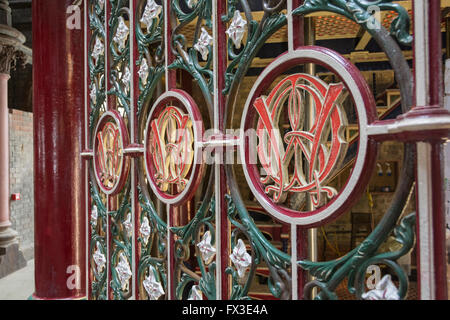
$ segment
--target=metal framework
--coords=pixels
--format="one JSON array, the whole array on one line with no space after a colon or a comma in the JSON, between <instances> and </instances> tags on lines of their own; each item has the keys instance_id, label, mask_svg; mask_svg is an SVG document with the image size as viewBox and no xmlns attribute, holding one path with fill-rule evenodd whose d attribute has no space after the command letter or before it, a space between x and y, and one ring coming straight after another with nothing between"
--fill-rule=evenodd
<instances>
[{"instance_id":1,"label":"metal framework","mask_svg":"<svg viewBox=\"0 0 450 320\"><path fill-rule=\"evenodd\" d=\"M406 299L409 279L396 261L414 247L417 222L421 299L446 299L442 198L440 149L450 127L450 116L442 110L439 1L414 1L414 43L410 31L410 17L402 6L391 1L333 0L328 1L261 0L262 14L256 15L247 0L90 0L84 1L85 23L85 135L83 157L89 165L86 171L87 297L91 299L243 299L262 298L249 292L261 268L268 277L267 287L273 299L337 299L336 288L347 278L349 292L359 299ZM379 143L388 140L405 141L405 155L399 182L391 206L375 229L360 245L337 260L322 262L308 260L308 230L329 223L350 209L363 193L375 168ZM388 57L400 89L403 115L394 120L379 120L373 95L358 69L338 53L328 48L303 45L303 18L321 11L332 12L357 23L373 37ZM235 175L237 166L226 161L231 153L239 158L248 187L261 207L260 211L283 224L287 229L289 243L283 248L276 247L255 222L256 213L244 204ZM252 87L243 106L238 103L242 91L240 85L258 52L271 36L287 25L288 50L264 69ZM391 271L373 290L365 288L366 269L374 265L384 265ZM349 155L356 159L347 182L337 188L331 179ZM394 11L397 16L388 32L373 16L374 6L381 11ZM400 217L414 183L417 172L417 212ZM351 149L343 131L351 123L359 125L358 150ZM400 50L399 43L414 47L414 76ZM317 65L334 74L333 81L308 73L307 65ZM400 245L397 251L380 253L379 248L392 234ZM238 134L226 134L227 129L241 129ZM240 117L240 127L234 127L234 116Z\"/></svg>"}]
</instances>

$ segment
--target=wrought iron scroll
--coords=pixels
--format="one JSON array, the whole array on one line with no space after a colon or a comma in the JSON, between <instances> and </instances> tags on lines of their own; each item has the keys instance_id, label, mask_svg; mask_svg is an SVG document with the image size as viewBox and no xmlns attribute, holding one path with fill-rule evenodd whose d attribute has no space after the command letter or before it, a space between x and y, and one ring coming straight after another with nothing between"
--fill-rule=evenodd
<instances>
[{"instance_id":1,"label":"wrought iron scroll","mask_svg":"<svg viewBox=\"0 0 450 320\"><path fill-rule=\"evenodd\" d=\"M168 234L167 225L162 213L157 211L151 199L142 169L144 167L143 160L139 158L138 183L138 189L139 209L136 224L138 247L137 275L139 299L147 299L152 300L167 299L168 271L167 260ZM157 4L154 0L138 1L134 12L135 30L135 37L138 54L135 62L138 79L138 95L136 103L137 107L135 111L138 122L138 141L142 141L144 137L144 127L147 115L165 70L164 44L163 40L164 22L164 4Z\"/></svg>"},{"instance_id":2,"label":"wrought iron scroll","mask_svg":"<svg viewBox=\"0 0 450 320\"><path fill-rule=\"evenodd\" d=\"M89 117L89 130L90 136L94 136L94 130L101 111L105 111L104 103L106 98L105 55L106 29L105 31L105 7L102 1L90 2L88 14L89 20L89 34L90 40L88 44L89 88L89 104L90 108ZM91 162L90 167L90 175L91 179L90 184L89 221L90 236L89 243L90 275L90 285L91 291L89 296L93 299L103 300L107 300L107 274L108 270L107 263L107 212L105 199L101 196L96 184L94 177L93 166Z\"/></svg>"},{"instance_id":3,"label":"wrought iron scroll","mask_svg":"<svg viewBox=\"0 0 450 320\"><path fill-rule=\"evenodd\" d=\"M214 177L212 169L207 178L206 192L198 209L188 224L184 226L172 227L171 231L178 237L175 243L175 277L176 299L187 298L191 300L216 299L216 280L215 243L219 236L215 234L215 204L213 199ZM182 69L191 75L198 85L205 101L211 123L213 119L213 65L212 13L212 2L207 0L190 1L182 0L171 0L171 27L170 31L172 40L170 48L175 60L168 66L169 70ZM191 44L187 42L186 37L183 33L185 26L195 21L195 29Z\"/></svg>"},{"instance_id":4,"label":"wrought iron scroll","mask_svg":"<svg viewBox=\"0 0 450 320\"><path fill-rule=\"evenodd\" d=\"M317 297L333 299L337 298L334 291L344 278L349 277L349 289L351 293L355 293L358 298L362 297L361 275L371 263L381 261L393 269L400 280L400 298L405 298L406 294L407 280L403 272L394 261L408 252L413 246L415 215L411 215L402 220L400 227L395 227L405 204L414 181L414 168L412 159L415 155L414 147L406 143L403 167L400 182L391 205L378 226L368 238L357 248L342 258L335 261L322 263L306 261L298 261L299 266L319 279L307 284L305 288L305 298L307 298L313 287L319 287L321 292ZM391 32L403 44L409 44L413 41L409 33L409 17L406 11L401 6L385 1L370 2L364 1L306 1L303 5L293 11L293 15L304 15L318 11L328 11L340 14L358 23L371 34L388 56L395 73L401 91L403 112L407 112L412 104L412 78L410 69L397 44L390 34L381 25L378 29L368 28L368 21L371 16L367 9L371 5L378 5L381 10L395 10L400 16L392 23ZM246 11L245 16L249 22L249 34L246 46L254 45L250 53L244 55L245 49L238 55L229 52L230 59L243 59L244 63L239 64L243 71L238 70L234 73L227 68L228 83L239 83L242 79L244 70L251 62L259 47L256 43L262 45L267 38L260 34L261 38L252 42L252 31L255 25L251 18L251 13ZM235 205L239 208L238 212L245 215L246 211L245 206L237 191L237 186L233 185L234 179L232 166L227 165L226 170L230 188L232 203L230 210L234 212ZM377 250L393 230L397 237L397 241L403 244L402 249L397 252L389 254L377 254ZM237 281L233 280L234 297L244 298L247 292L245 286L238 285ZM277 30L286 23L285 18L273 18L273 29L267 26L268 36ZM225 22L231 19L236 1L229 0L229 15L223 18ZM246 232L257 229L252 220L248 218L246 227L239 226ZM290 296L287 292L288 287L284 286L284 297ZM229 96L229 103L233 103L233 91ZM252 256L255 248L252 244ZM243 8L248 7L243 1ZM267 10L264 16L270 15ZM274 263L267 259L268 264ZM289 258L285 257L288 265ZM229 41L229 48L233 43Z\"/></svg>"},{"instance_id":5,"label":"wrought iron scroll","mask_svg":"<svg viewBox=\"0 0 450 320\"><path fill-rule=\"evenodd\" d=\"M333 292L346 276L349 280L349 291L356 294L357 298L361 298L363 293L361 282L362 275L371 263L381 262L389 266L396 274L400 281L399 297L403 300L406 296L407 278L403 271L395 262L398 258L409 252L413 245L414 235L415 214L410 215L403 219L399 227L396 226L414 182L414 166L415 150L413 145L406 144L399 184L393 198L391 205L376 228L362 244L340 259L334 261L322 263L316 263L308 261L298 261L299 265L318 278L305 286L305 298L308 298L312 288L316 286L320 288L320 294L315 298L322 299L337 299L337 295ZM412 104L412 75L409 67L397 43L382 26L375 28L368 28L368 22L371 16L367 10L370 5L376 5L383 10L396 10L400 16L392 23L391 31L402 44L409 44L413 41L409 33L409 17L404 8L399 5L384 1L370 2L356 1L306 1L304 5L294 10L293 14L306 14L318 11L329 11L343 15L359 24L369 32L388 56L399 86L402 98L402 112L407 112ZM402 244L402 248L397 252L386 254L377 254L377 250L392 232L395 234L398 242Z\"/></svg>"},{"instance_id":6,"label":"wrought iron scroll","mask_svg":"<svg viewBox=\"0 0 450 320\"><path fill-rule=\"evenodd\" d=\"M121 114L126 131L136 133L131 145L140 150L145 136L145 124L149 113L160 92L160 85L166 71L182 69L191 75L198 85L205 101L212 127L214 116L213 14L213 0L170 0L169 22L164 20L165 1L90 0L88 5L89 39L88 45L89 133L93 138L101 117L109 110L108 103ZM169 237L174 236L175 262L173 279L176 299L216 299L216 244L221 235L216 233L215 223L214 176L212 169L207 178L206 192L193 217L186 225L169 228L164 218L167 213L156 211L145 175L142 151L133 151L135 168L113 200L99 189L94 178L97 173L91 161L89 172L89 247L90 299L127 299L133 296L133 287L139 299L168 299L169 283L168 257ZM410 250L414 243L415 214L408 215L397 225L414 180L414 146L406 145L402 174L392 204L375 230L362 244L338 260L324 262L298 261L298 266L317 278L305 286L305 298L309 298L312 288L319 287L318 299L336 299L335 289L347 277L350 291L359 299L364 295L363 275L370 264L384 264L390 267L400 281L399 298L406 298L408 279L395 261ZM240 195L232 165L225 165L229 193L225 194L228 220L233 227L231 238L230 266L226 270L225 282L231 279L230 299L249 299L250 285L255 278L257 266L263 261L269 269L268 289L276 299L292 299L292 260L289 254L278 249L267 240L250 215ZM306 0L303 5L293 10L292 15L301 16L318 11L327 11L340 14L359 24L371 34L388 56L400 87L404 113L412 104L412 77L408 66L394 37L402 44L411 44L408 13L402 7L389 1L341 0ZM227 13L218 18L227 26L228 43L227 47L228 63L225 73L225 87L221 93L226 96L224 127L227 123L227 115L235 106L241 83L258 52L270 37L288 23L285 0L263 0L263 15L259 21L254 19L248 0L227 0ZM370 8L373 4L384 10L392 10L398 13L389 32L381 26L374 29ZM391 233L402 246L399 251L388 253L377 252ZM192 43L187 43L184 27L195 22L195 29ZM166 62L165 49L174 56L174 61ZM166 33L170 36L169 48L165 48ZM89 141L89 148L94 153L93 141Z\"/></svg>"},{"instance_id":7,"label":"wrought iron scroll","mask_svg":"<svg viewBox=\"0 0 450 320\"><path fill-rule=\"evenodd\" d=\"M212 61L213 57L212 50L212 40L207 29L212 27L212 22L211 18L212 12L212 5L211 1L205 0L194 1L178 0L171 0L172 8L172 17L177 23L171 31L172 35L172 43L171 50L176 58L174 62L168 68L172 70L182 69L188 72L197 82L201 90L207 104L211 119L212 119L213 99L212 95L213 87L213 80ZM190 45L186 43L186 36L181 33L184 26L197 19L193 41ZM190 12L184 12L179 1L183 1L186 6L190 9ZM199 62L199 52L205 62L203 66Z\"/></svg>"}]
</instances>

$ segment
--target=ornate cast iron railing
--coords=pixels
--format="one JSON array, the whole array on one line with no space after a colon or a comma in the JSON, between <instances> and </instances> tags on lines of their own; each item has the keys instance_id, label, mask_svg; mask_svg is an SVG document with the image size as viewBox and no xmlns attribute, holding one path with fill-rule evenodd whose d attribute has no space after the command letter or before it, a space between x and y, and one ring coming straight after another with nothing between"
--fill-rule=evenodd
<instances>
[{"instance_id":1,"label":"ornate cast iron railing","mask_svg":"<svg viewBox=\"0 0 450 320\"><path fill-rule=\"evenodd\" d=\"M322 262L307 261L303 252L307 229L327 224L349 209L364 191L374 167L380 137L376 130L377 114L373 95L357 68L335 51L317 46L301 47L293 28L308 14L323 11L333 12L353 21L369 32L388 57L400 89L403 113L412 105L412 74L398 44L411 45L410 18L403 7L390 1L334 0L330 1L240 0L91 0L85 2L88 112L86 127L90 138L84 154L90 157L88 209L89 215L88 299L251 299L251 287L257 279L258 267L265 266L268 290L277 299L310 299L314 288L318 288L315 299L337 299L336 288L347 278L349 292L359 299L380 298L406 299L409 278L396 261L411 250L414 244L415 213L399 220L414 182L414 145L406 143L399 183L390 207L372 233L358 246L337 260ZM237 145L247 185L266 213L287 226L291 243L290 250L275 246L259 226L241 196L241 188L235 176L236 165L217 162L224 150L234 153ZM242 90L240 86L258 52L272 35L286 26L288 31L288 50L276 59L258 76L243 106L238 103ZM351 120L359 125L359 138L354 167L347 183L339 189L332 185L330 178L340 167L349 149L342 130ZM367 267L378 264L387 266L398 281L398 290L386 277L377 289L367 292L364 284ZM378 24L371 12L371 6L398 13L389 31ZM338 81L327 83L301 66L314 63L333 73ZM400 245L396 252L380 252L379 248L391 234ZM241 128L234 128L232 116L242 111ZM240 135L226 136L224 128L242 129ZM256 131L258 146L252 145L247 132ZM211 165L205 164L205 153L208 149L213 155ZM357 112L357 119L348 119L347 108ZM287 125L289 132L280 130L281 123ZM204 135L206 129L215 130L210 136ZM315 278L306 282L307 275Z\"/></svg>"}]
</instances>

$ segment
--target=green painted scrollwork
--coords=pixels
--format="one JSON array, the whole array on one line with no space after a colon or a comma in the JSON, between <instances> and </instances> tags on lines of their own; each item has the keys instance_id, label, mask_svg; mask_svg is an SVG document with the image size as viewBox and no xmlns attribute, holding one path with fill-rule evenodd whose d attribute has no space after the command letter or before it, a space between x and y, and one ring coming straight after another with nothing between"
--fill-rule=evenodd
<instances>
[{"instance_id":1,"label":"green painted scrollwork","mask_svg":"<svg viewBox=\"0 0 450 320\"><path fill-rule=\"evenodd\" d=\"M163 40L164 15L161 5L153 16L145 16L145 8L148 1L139 1L134 12L135 20L135 35L139 55L134 62L139 76L139 95L136 103L137 107L135 111L141 125L145 122L146 111L149 107L150 102L154 99L154 93L157 86L165 72ZM160 283L162 296L167 292L167 224L155 209L154 205L146 191L143 191L143 183L137 186L139 204L141 208L139 218L137 240L140 245L137 277L139 286L139 294L141 298L162 299L159 295L153 296L147 291L149 287L145 285L152 273L156 282ZM144 29L142 23L146 24Z\"/></svg>"},{"instance_id":2,"label":"green painted scrollwork","mask_svg":"<svg viewBox=\"0 0 450 320\"><path fill-rule=\"evenodd\" d=\"M344 16L354 21L362 26L370 33L375 29L380 27L380 23L375 20L374 13L376 11L382 11L386 10L390 11L394 11L399 15L392 21L391 28L391 34L396 37L399 42L405 45L411 45L413 39L410 33L410 17L404 7L389 0L365 1L367 0L306 0L303 5L302 5L293 11L293 15L305 15L313 12L324 11L333 12Z\"/></svg>"},{"instance_id":3,"label":"green painted scrollwork","mask_svg":"<svg viewBox=\"0 0 450 320\"><path fill-rule=\"evenodd\" d=\"M280 1L275 10L269 10L265 7L265 13L260 22L254 20L249 9L246 0L244 3L245 16L248 24L248 33L246 42L241 50L236 53L231 39L228 40L228 54L230 62L227 68L225 76L225 87L222 94L229 94L235 92L242 78L250 67L252 61L258 52L268 39L278 30L287 23L287 19L286 15L280 12L284 1ZM228 0L228 8L227 15L222 16L222 22L229 22L232 18L237 1Z\"/></svg>"},{"instance_id":4,"label":"green painted scrollwork","mask_svg":"<svg viewBox=\"0 0 450 320\"><path fill-rule=\"evenodd\" d=\"M100 54L99 52L94 53L97 44L104 45L105 40L104 15L104 9L97 1L92 5L90 6L88 14L89 18L90 40L88 44L88 55L89 75L90 83L89 87L90 95L90 104L91 110L89 116L89 123L90 135L92 136L95 129L95 124L99 116L101 108L103 105L106 97L105 90L105 59L104 54Z\"/></svg>"},{"instance_id":5,"label":"green painted scrollwork","mask_svg":"<svg viewBox=\"0 0 450 320\"><path fill-rule=\"evenodd\" d=\"M206 24L210 28L212 28L212 23L211 19L212 13L212 4L211 0L200 0L195 4L193 6L191 11L187 12L183 11L179 0L172 0L172 9L175 14L181 25L184 25L194 20L195 18L204 19ZM186 3L186 0L181 0L185 3Z\"/></svg>"},{"instance_id":6,"label":"green painted scrollwork","mask_svg":"<svg viewBox=\"0 0 450 320\"><path fill-rule=\"evenodd\" d=\"M107 245L106 241L107 225L107 209L94 181L89 181L89 189L91 200L89 207L89 221L90 229L89 250L90 272L93 277L89 277L91 287L90 298L96 300L107 300ZM95 124L98 118L105 99L105 85L104 81L105 63L104 54L100 54L98 43L104 44L105 40L104 17L104 7L100 5L99 1L96 1L90 5L88 14L89 18L90 43L88 45L88 54L89 76L90 84L89 89L91 93L90 102L89 124L90 136L92 136L95 129ZM89 176L93 177L92 168ZM94 55L95 48L97 51Z\"/></svg>"},{"instance_id":7,"label":"green painted scrollwork","mask_svg":"<svg viewBox=\"0 0 450 320\"><path fill-rule=\"evenodd\" d=\"M123 107L129 118L130 116L130 91L128 87L132 78L126 80L127 67L129 73L130 63L130 42L133 36L129 34L129 27L126 25L124 17L130 17L130 13L127 2L123 0L110 0L111 6L111 14L108 22L109 34L110 73L110 83L112 86L108 91L108 95L112 95L116 96L120 106ZM128 35L121 35L125 32L119 28L125 27L128 31ZM122 48L119 42L121 41L125 41Z\"/></svg>"},{"instance_id":8,"label":"green painted scrollwork","mask_svg":"<svg viewBox=\"0 0 450 320\"><path fill-rule=\"evenodd\" d=\"M250 299L247 295L257 265L264 259L270 271L269 288L272 294L277 298L288 298L290 291L286 288L290 287L290 277L285 270L290 267L291 261L291 257L287 254L274 247L264 236L259 230L250 216L246 208L241 201L235 202L231 196L227 194L225 195L228 205L228 217L230 221L237 229L233 232L232 239L232 243L236 243L238 232L242 232L249 241L252 251L252 262L249 274L244 286L238 281L238 277L234 268L229 267L226 272L231 275L233 284L232 289L231 299Z\"/></svg>"},{"instance_id":9,"label":"green painted scrollwork","mask_svg":"<svg viewBox=\"0 0 450 320\"><path fill-rule=\"evenodd\" d=\"M130 284L131 274L128 273L129 278L126 281L121 278L133 269L132 262L132 236L133 232L131 223L132 219L131 215L132 213L130 201L130 179L129 179L123 193L119 195L122 199L118 209L110 212L109 213L111 220L110 230L112 239L111 270L111 280L110 285L113 293L114 299L119 300L126 299L131 296L131 289L129 285Z\"/></svg>"},{"instance_id":10,"label":"green painted scrollwork","mask_svg":"<svg viewBox=\"0 0 450 320\"><path fill-rule=\"evenodd\" d=\"M138 282L140 285L140 295L149 294L144 292L145 290L143 286L144 278L148 276L148 272L152 272L155 274L156 280L160 282L164 292L167 292L167 237L167 225L162 219L155 209L153 204L147 196L142 191L141 187L138 186L139 197L139 202L142 209L140 216L139 226L144 225L144 220L147 219L150 230L147 230L148 234L148 238L140 231L137 240L140 244L140 252L138 266ZM153 250L156 242L156 251Z\"/></svg>"},{"instance_id":11,"label":"green painted scrollwork","mask_svg":"<svg viewBox=\"0 0 450 320\"><path fill-rule=\"evenodd\" d=\"M226 193L225 197L228 203L228 216L232 224L242 230L245 230L251 237L256 249L261 253L261 257L271 265L283 269L289 267L291 263L291 257L287 254L274 247L259 230L256 226L254 221L250 216L245 206L241 206L240 204L236 204L232 197ZM237 215L239 218L239 223L236 219Z\"/></svg>"},{"instance_id":12,"label":"green painted scrollwork","mask_svg":"<svg viewBox=\"0 0 450 320\"><path fill-rule=\"evenodd\" d=\"M106 257L106 233L107 217L106 208L94 183L90 180L90 193L92 201L90 206L91 210L90 221L91 234L89 242L89 254L91 267L90 269L93 275L91 279L91 295L93 299L100 300L107 300L106 292L107 290L106 281L107 275L106 258L105 259L105 265L102 267L97 265L97 263L94 258L95 253L102 255ZM96 216L92 216L92 211L95 211Z\"/></svg>"},{"instance_id":13,"label":"green painted scrollwork","mask_svg":"<svg viewBox=\"0 0 450 320\"><path fill-rule=\"evenodd\" d=\"M187 273L183 273L183 274L180 279L176 288L176 295L177 299L182 300L184 293L189 284L198 282L199 281L198 277L195 277Z\"/></svg>"},{"instance_id":14,"label":"green painted scrollwork","mask_svg":"<svg viewBox=\"0 0 450 320\"><path fill-rule=\"evenodd\" d=\"M195 216L186 226L180 227L175 227L171 228L172 232L179 237L175 245L177 265L182 273L177 285L177 298L182 300L182 295L186 286L191 282L198 283L199 288L207 298L208 300L212 300L216 299L215 276L215 272L216 266L215 262L209 261L204 261L197 245L200 241L201 229L207 229L211 235L211 244L213 247L216 241L215 233L215 229L213 224L215 208L215 200L211 200L211 196L209 193L202 203ZM190 258L190 246L195 246L196 258L201 276L197 275L191 270L185 266L185 262Z\"/></svg>"},{"instance_id":15,"label":"green painted scrollwork","mask_svg":"<svg viewBox=\"0 0 450 320\"><path fill-rule=\"evenodd\" d=\"M382 264L386 265L392 269L398 278L400 283L399 294L400 299L405 299L407 292L408 280L404 272L398 264L396 264L396 260L409 252L414 244L414 232L416 217L415 212L402 219L400 225L391 230L387 230L385 223L380 223L375 231L356 248L341 258L333 261L323 262L299 261L299 266L308 272L317 279L311 282L306 286L305 295L309 296L313 287L319 287L321 291L315 299L337 299L337 295L333 292L336 286L346 277L348 277L348 288L350 293L355 294L360 300L363 293L364 287L365 272L370 265L378 264ZM400 249L394 252L378 252L381 245L388 237L391 231L392 231L397 242L402 245Z\"/></svg>"},{"instance_id":16,"label":"green painted scrollwork","mask_svg":"<svg viewBox=\"0 0 450 320\"><path fill-rule=\"evenodd\" d=\"M215 274L216 268L216 264L214 261L209 267L207 273L203 274L199 282L199 286L201 290L208 300L215 300L216 298L216 280Z\"/></svg>"},{"instance_id":17,"label":"green painted scrollwork","mask_svg":"<svg viewBox=\"0 0 450 320\"><path fill-rule=\"evenodd\" d=\"M91 284L91 295L92 299L97 300L107 300L106 287L106 282L107 272L106 267L101 271L94 267L92 267L91 270L93 277ZM106 255L106 245L104 237L97 235L92 235L89 247L89 253L91 258L96 250L97 250L104 255Z\"/></svg>"},{"instance_id":18,"label":"green painted scrollwork","mask_svg":"<svg viewBox=\"0 0 450 320\"><path fill-rule=\"evenodd\" d=\"M143 30L141 26L141 16L142 16L145 2L141 2L138 6L135 13L136 20L135 27L135 35L137 42L139 57L135 63L138 68L142 68L144 58L146 62L148 70L148 77L144 82L141 76L139 79L139 86L140 94L137 103L137 115L140 116L145 105L147 105L152 97L155 89L165 72L164 57L164 52L162 42L162 32L164 25L164 16L161 11L158 16L153 18L151 24L147 26L146 31Z\"/></svg>"},{"instance_id":19,"label":"green painted scrollwork","mask_svg":"<svg viewBox=\"0 0 450 320\"><path fill-rule=\"evenodd\" d=\"M177 69L182 69L190 73L198 84L204 97L211 115L213 103L212 93L213 91L213 73L211 69L213 56L211 44L207 46L209 52L207 60L202 65L198 59L198 53L194 47L200 37L199 33L203 23L210 28L212 27L211 19L212 9L212 4L211 0L200 0L193 8L192 12L186 13L181 9L180 0L172 0L172 7L174 15L178 18L179 24L172 30L172 51L176 58L168 68L172 70ZM193 40L193 42L188 49L184 35L180 33L183 27L197 18L197 22Z\"/></svg>"},{"instance_id":20,"label":"green painted scrollwork","mask_svg":"<svg viewBox=\"0 0 450 320\"><path fill-rule=\"evenodd\" d=\"M141 215L141 224L144 217L147 217L149 220L153 236L155 234L159 235L158 236L158 252L161 254L165 254L167 245L166 243L167 233L167 224L161 218L154 207L153 203L144 195L140 186L138 187L139 195L139 199L140 205L145 215ZM152 248L149 245L142 249L144 250L140 253L143 255L147 255L151 253L148 251ZM140 235L138 241L144 241Z\"/></svg>"}]
</instances>

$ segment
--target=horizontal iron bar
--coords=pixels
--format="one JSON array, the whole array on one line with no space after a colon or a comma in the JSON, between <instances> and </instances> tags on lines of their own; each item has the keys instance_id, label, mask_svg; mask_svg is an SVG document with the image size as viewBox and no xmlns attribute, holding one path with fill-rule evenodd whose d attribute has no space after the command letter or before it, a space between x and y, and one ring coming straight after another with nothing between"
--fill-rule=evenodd
<instances>
[{"instance_id":1,"label":"horizontal iron bar","mask_svg":"<svg viewBox=\"0 0 450 320\"><path fill-rule=\"evenodd\" d=\"M416 133L410 135L410 140L427 140L427 138L436 139L436 134L430 134L440 132L441 138L448 138L448 134L447 131L450 130L450 114L441 113L437 114L429 113L431 114L425 114L418 116L409 116L407 115L401 116L394 120L377 121L367 127L367 132L370 137L379 140L386 140L398 135L403 135L406 133ZM408 140L408 136L404 137Z\"/></svg>"},{"instance_id":2,"label":"horizontal iron bar","mask_svg":"<svg viewBox=\"0 0 450 320\"><path fill-rule=\"evenodd\" d=\"M240 141L237 137L236 139L212 139L205 141L199 143L200 146L204 148L204 147L208 147L210 146L215 147L238 146Z\"/></svg>"}]
</instances>

